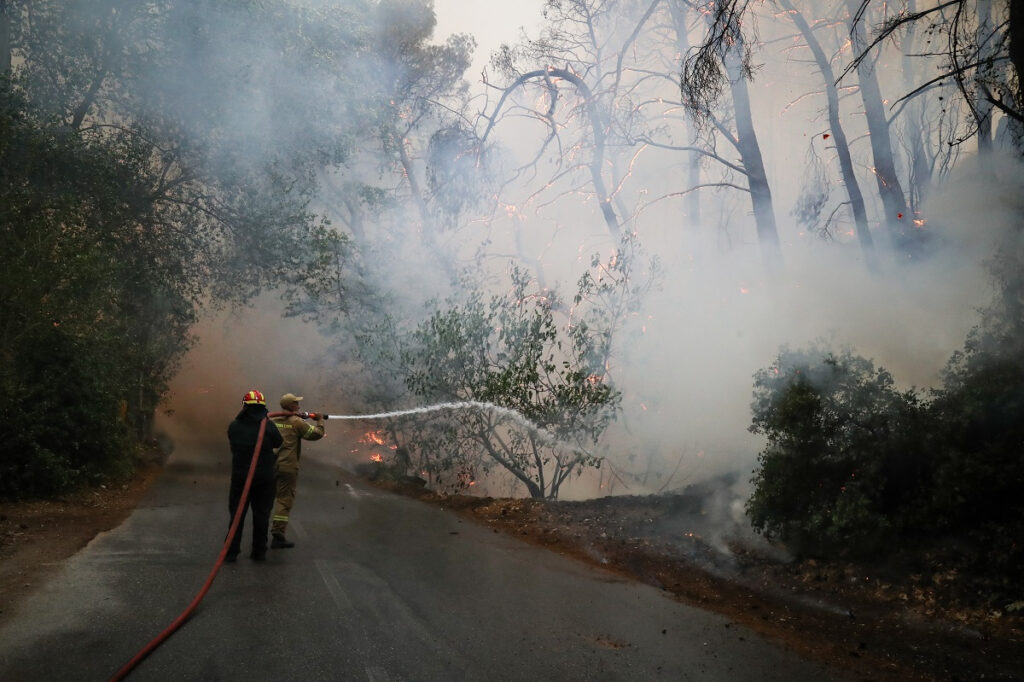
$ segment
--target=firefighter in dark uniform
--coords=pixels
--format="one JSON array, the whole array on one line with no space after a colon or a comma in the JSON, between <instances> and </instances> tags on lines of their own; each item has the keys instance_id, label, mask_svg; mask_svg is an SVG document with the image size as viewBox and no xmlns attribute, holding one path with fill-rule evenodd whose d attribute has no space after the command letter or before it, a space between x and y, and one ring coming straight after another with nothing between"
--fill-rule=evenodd
<instances>
[{"instance_id":1,"label":"firefighter in dark uniform","mask_svg":"<svg viewBox=\"0 0 1024 682\"><path fill-rule=\"evenodd\" d=\"M266 558L268 529L275 496L274 466L276 459L274 450L282 445L284 440L277 428L273 428L269 422L264 428L264 434L246 505L235 534L232 538L225 559L231 562L235 561L240 551L242 531L247 510L252 508L252 549L251 558L258 561ZM232 453L232 471L229 495L230 526L239 505L259 436L260 424L269 417L263 393L253 390L244 395L242 409L228 427L228 436Z\"/></svg>"},{"instance_id":2,"label":"firefighter in dark uniform","mask_svg":"<svg viewBox=\"0 0 1024 682\"><path fill-rule=\"evenodd\" d=\"M271 548L290 548L294 546L294 542L288 540L285 535L291 510L294 503L301 450L301 440L315 441L324 437L325 433L322 415L316 415L316 426L307 423L298 413L285 416L280 416L273 419L283 438L283 443L277 451L276 472L276 500L271 531L272 535ZM287 392L279 399L282 409L294 413L299 412L299 403L303 398Z\"/></svg>"}]
</instances>

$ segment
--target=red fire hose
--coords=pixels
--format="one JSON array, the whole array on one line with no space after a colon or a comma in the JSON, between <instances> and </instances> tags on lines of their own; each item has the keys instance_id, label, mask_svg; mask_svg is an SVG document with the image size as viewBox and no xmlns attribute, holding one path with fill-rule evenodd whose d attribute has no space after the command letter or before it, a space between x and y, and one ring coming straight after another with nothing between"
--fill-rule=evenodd
<instances>
[{"instance_id":1,"label":"red fire hose","mask_svg":"<svg viewBox=\"0 0 1024 682\"><path fill-rule=\"evenodd\" d=\"M204 584L191 603L170 625L143 648L111 678L112 682L123 680L140 662L174 633L193 613L210 588L224 561L231 542L245 512L248 496L262 444L267 422L265 417L261 422L257 441L239 503L223 546L211 571ZM268 417L275 417L293 414L290 412L269 413Z\"/></svg>"}]
</instances>

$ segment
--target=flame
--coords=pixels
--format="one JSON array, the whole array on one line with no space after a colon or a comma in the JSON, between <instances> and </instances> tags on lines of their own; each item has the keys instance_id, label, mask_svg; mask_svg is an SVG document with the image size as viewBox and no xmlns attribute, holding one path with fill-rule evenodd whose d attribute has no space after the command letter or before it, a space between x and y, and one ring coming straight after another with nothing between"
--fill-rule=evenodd
<instances>
[{"instance_id":1,"label":"flame","mask_svg":"<svg viewBox=\"0 0 1024 682\"><path fill-rule=\"evenodd\" d=\"M372 461L382 463L383 461L383 456L378 453L373 453L370 458Z\"/></svg>"},{"instance_id":2,"label":"flame","mask_svg":"<svg viewBox=\"0 0 1024 682\"><path fill-rule=\"evenodd\" d=\"M357 440L360 443L372 443L378 445L385 445L386 443L382 431L369 431Z\"/></svg>"}]
</instances>

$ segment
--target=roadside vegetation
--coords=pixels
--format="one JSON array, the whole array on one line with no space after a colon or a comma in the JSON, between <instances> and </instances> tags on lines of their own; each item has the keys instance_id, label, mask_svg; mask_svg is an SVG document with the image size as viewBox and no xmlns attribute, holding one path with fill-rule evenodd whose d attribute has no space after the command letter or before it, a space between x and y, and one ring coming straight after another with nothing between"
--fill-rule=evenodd
<instances>
[{"instance_id":1,"label":"roadside vegetation","mask_svg":"<svg viewBox=\"0 0 1024 682\"><path fill-rule=\"evenodd\" d=\"M475 102L464 79L475 43L465 34L432 43L437 21L429 0L352 0L346 3L2 0L0 17L0 386L6 405L0 425L0 499L54 496L128 475L154 437L153 422L204 309L246 304L264 290L281 294L281 311L316 325L333 344L326 366L341 368L351 407L379 411L442 401L493 402L498 412L461 412L387 425L397 475L423 475L435 489L462 490L487 471L507 471L523 495L554 500L574 475L610 463L608 436L625 410L646 411L647 387L632 385L623 352L646 332L648 295L660 284L658 261L642 257L646 229L671 232L676 270L714 270L685 237L713 229L723 251L748 241L762 252L761 269L742 277L771 280L787 268L773 197L748 86L757 77L756 58L787 41L760 42L750 19L765 3L549 2L540 36L497 51L487 97ZM753 432L765 438L747 511L754 527L805 558L880 557L897 550L945 548L1002 580L1022 559L1024 335L1019 224L990 263L998 294L932 391L899 388L899 378L850 349L787 349L754 377ZM933 3L916 13L893 15L879 2L786 3L782 13L761 17L775 34L796 31L815 59L814 84L827 96L828 132L806 134L809 164L793 214L810 234L833 240L856 235L855 256L878 278L924 262L939 245L917 213L974 140L981 166L995 149L1021 160L1021 3ZM514 121L537 123L542 132L521 161L491 139ZM906 101L883 91L871 55L904 58ZM856 111L837 93L837 80L860 96ZM644 432L622 428L619 439L647 445ZM685 333L660 348L691 353ZM843 133L863 113L866 129Z\"/></svg>"},{"instance_id":2,"label":"roadside vegetation","mask_svg":"<svg viewBox=\"0 0 1024 682\"><path fill-rule=\"evenodd\" d=\"M891 374L849 350L833 352L822 347L783 351L771 366L756 373L751 430L767 438L753 481L755 489L745 508L756 530L780 540L800 557L880 560L910 551L941 554L945 561L993 577L1010 598L1020 598L1017 575L1024 556L1024 497L1019 493L1024 476L1024 285L1021 276L1024 254L1019 236L1015 234L992 263L996 295L959 351L947 362L942 386L927 392L897 390Z\"/></svg>"}]
</instances>

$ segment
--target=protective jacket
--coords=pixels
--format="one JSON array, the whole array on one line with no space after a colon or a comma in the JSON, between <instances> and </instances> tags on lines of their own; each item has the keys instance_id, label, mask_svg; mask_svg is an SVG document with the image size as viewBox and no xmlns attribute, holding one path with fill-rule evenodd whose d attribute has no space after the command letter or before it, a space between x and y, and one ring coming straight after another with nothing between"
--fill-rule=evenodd
<instances>
[{"instance_id":1,"label":"protective jacket","mask_svg":"<svg viewBox=\"0 0 1024 682\"><path fill-rule=\"evenodd\" d=\"M268 530L275 497L275 449L284 442L279 430L267 423L242 520L230 542L228 556L237 556L240 549L245 513L250 507L253 511L252 526L252 549L254 558L266 552ZM259 434L260 422L268 416L267 407L260 405L246 405L227 428L232 455L232 471L228 502L229 514L229 527L239 505Z\"/></svg>"},{"instance_id":2,"label":"protective jacket","mask_svg":"<svg viewBox=\"0 0 1024 682\"><path fill-rule=\"evenodd\" d=\"M302 440L318 440L324 437L325 431L323 424L311 425L296 415L274 417L274 422L283 437L283 443L277 452L276 475L276 500L273 511L271 532L275 537L282 536L286 533L290 517L290 512L294 504Z\"/></svg>"},{"instance_id":3,"label":"protective jacket","mask_svg":"<svg viewBox=\"0 0 1024 682\"><path fill-rule=\"evenodd\" d=\"M287 416L275 417L273 421L283 438L283 443L277 451L277 470L297 470L301 454L301 440L315 441L324 438L325 430L323 424L311 425L297 415Z\"/></svg>"},{"instance_id":4,"label":"protective jacket","mask_svg":"<svg viewBox=\"0 0 1024 682\"><path fill-rule=\"evenodd\" d=\"M242 469L243 475L247 474L258 438L261 421L268 416L267 407L260 405L247 405L238 414L228 427L228 436L232 453L232 469ZM275 449L280 447L284 441L280 431L267 424L254 476L273 475L276 460Z\"/></svg>"}]
</instances>

